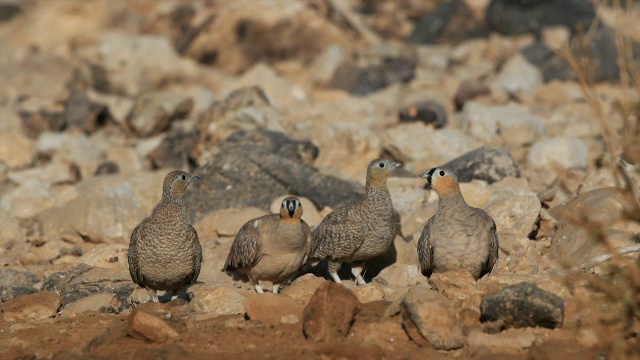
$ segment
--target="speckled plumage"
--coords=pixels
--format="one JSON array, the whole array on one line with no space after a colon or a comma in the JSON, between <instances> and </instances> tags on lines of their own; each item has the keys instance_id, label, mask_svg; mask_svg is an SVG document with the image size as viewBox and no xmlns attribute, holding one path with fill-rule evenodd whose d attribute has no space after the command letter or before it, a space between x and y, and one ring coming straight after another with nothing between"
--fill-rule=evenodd
<instances>
[{"instance_id":1,"label":"speckled plumage","mask_svg":"<svg viewBox=\"0 0 640 360\"><path fill-rule=\"evenodd\" d=\"M337 273L342 263L352 263L352 271L359 285L366 284L361 274L363 266L367 260L383 254L387 251L399 230L398 214L394 210L390 194L386 185L386 181L392 170L400 165L392 161L379 159L371 162L368 167L365 198L361 200L348 203L336 209L324 218L322 222L312 231L313 249L312 258L318 260L329 259L329 273L336 282L341 283Z\"/></svg>"},{"instance_id":2,"label":"speckled plumage","mask_svg":"<svg viewBox=\"0 0 640 360\"><path fill-rule=\"evenodd\" d=\"M273 292L277 293L281 283L296 274L308 262L311 243L310 238L310 229L306 222L301 219L303 212L299 198L294 197L288 197L283 200L279 214L271 214L253 219L244 224L237 234L223 268L229 274L247 276L257 292L262 294L263 290L260 285L261 280L271 281L273 285Z\"/></svg>"},{"instance_id":3,"label":"speckled plumage","mask_svg":"<svg viewBox=\"0 0 640 360\"><path fill-rule=\"evenodd\" d=\"M158 302L156 291L161 290L172 291L172 298L177 297L186 285L193 283L197 280L200 270L202 258L202 249L195 229L190 225L182 198L184 192L188 185L200 178L181 171L174 171L165 176L162 199L150 216L142 221L134 230L131 237L128 256L130 274L134 283L148 290L153 302Z\"/></svg>"},{"instance_id":4,"label":"speckled plumage","mask_svg":"<svg viewBox=\"0 0 640 360\"><path fill-rule=\"evenodd\" d=\"M471 207L466 203L461 193L456 175L451 170L444 168L434 168L421 176L427 178L430 185L439 196L438 210L434 216L427 221L418 243L418 255L422 273L429 278L433 272L443 272L464 269L468 270L476 280L491 272L498 258L498 251L499 245L495 222L484 210Z\"/></svg>"}]
</instances>

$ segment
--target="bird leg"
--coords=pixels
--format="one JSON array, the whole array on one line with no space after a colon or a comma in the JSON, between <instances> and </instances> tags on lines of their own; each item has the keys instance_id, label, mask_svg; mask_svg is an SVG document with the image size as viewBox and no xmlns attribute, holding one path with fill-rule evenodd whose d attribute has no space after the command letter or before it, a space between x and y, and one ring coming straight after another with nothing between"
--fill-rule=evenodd
<instances>
[{"instance_id":1,"label":"bird leg","mask_svg":"<svg viewBox=\"0 0 640 360\"><path fill-rule=\"evenodd\" d=\"M159 301L156 290L150 289L148 288L146 289L151 299L151 302L159 302Z\"/></svg>"},{"instance_id":2,"label":"bird leg","mask_svg":"<svg viewBox=\"0 0 640 360\"><path fill-rule=\"evenodd\" d=\"M341 262L335 262L330 260L328 263L328 271L331 276L335 282L341 284L342 282L340 278L337 273L341 266Z\"/></svg>"},{"instance_id":3,"label":"bird leg","mask_svg":"<svg viewBox=\"0 0 640 360\"><path fill-rule=\"evenodd\" d=\"M172 292L171 301L178 299L179 295L181 294L183 289L182 288L180 289L173 289Z\"/></svg>"},{"instance_id":4,"label":"bird leg","mask_svg":"<svg viewBox=\"0 0 640 360\"><path fill-rule=\"evenodd\" d=\"M261 294L264 293L264 292L261 286L257 283L255 283L254 286L256 292Z\"/></svg>"},{"instance_id":5,"label":"bird leg","mask_svg":"<svg viewBox=\"0 0 640 360\"><path fill-rule=\"evenodd\" d=\"M273 284L272 288L272 292L275 294L278 294L279 290L280 284Z\"/></svg>"},{"instance_id":6,"label":"bird leg","mask_svg":"<svg viewBox=\"0 0 640 360\"><path fill-rule=\"evenodd\" d=\"M358 263L358 265L357 266L354 262L352 265L351 271L355 278L358 285L366 285L366 281L364 279L362 275L363 267L362 263Z\"/></svg>"}]
</instances>

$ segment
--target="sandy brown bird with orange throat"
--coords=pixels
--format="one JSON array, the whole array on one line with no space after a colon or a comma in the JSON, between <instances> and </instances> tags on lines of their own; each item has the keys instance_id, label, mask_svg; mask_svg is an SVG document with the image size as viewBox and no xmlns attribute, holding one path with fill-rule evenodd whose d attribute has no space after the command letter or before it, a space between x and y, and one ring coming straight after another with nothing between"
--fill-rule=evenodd
<instances>
[{"instance_id":1,"label":"sandy brown bird with orange throat","mask_svg":"<svg viewBox=\"0 0 640 360\"><path fill-rule=\"evenodd\" d=\"M430 187L439 195L439 202L436 214L426 222L418 243L418 253L422 274L429 278L433 272L443 272L464 269L468 270L476 280L491 272L498 258L499 245L495 222L484 210L469 206L465 201L461 193L457 177L451 170L443 167L436 167L420 176L426 178Z\"/></svg>"}]
</instances>

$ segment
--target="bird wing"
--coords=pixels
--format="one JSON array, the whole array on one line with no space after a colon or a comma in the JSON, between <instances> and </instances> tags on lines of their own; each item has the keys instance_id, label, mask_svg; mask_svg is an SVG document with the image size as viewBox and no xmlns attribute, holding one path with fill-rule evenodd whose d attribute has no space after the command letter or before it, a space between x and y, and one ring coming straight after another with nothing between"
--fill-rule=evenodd
<instances>
[{"instance_id":1,"label":"bird wing","mask_svg":"<svg viewBox=\"0 0 640 360\"><path fill-rule=\"evenodd\" d=\"M421 273L428 278L430 277L433 271L434 266L433 257L433 242L430 236L430 223L433 218L430 218L427 222L424 227L419 240L417 248L420 266L421 268Z\"/></svg>"},{"instance_id":2,"label":"bird wing","mask_svg":"<svg viewBox=\"0 0 640 360\"><path fill-rule=\"evenodd\" d=\"M307 264L310 259L312 248L311 232L310 228L307 223L302 220L301 219L303 230L303 235L305 239L307 244L306 248L306 252L304 256L301 268L307 265Z\"/></svg>"},{"instance_id":3,"label":"bird wing","mask_svg":"<svg viewBox=\"0 0 640 360\"><path fill-rule=\"evenodd\" d=\"M128 255L129 271L133 282L138 285L142 286L143 279L140 270L138 262L139 257L138 254L138 238L140 230L144 223L144 221L133 230L131 237L128 251Z\"/></svg>"},{"instance_id":4,"label":"bird wing","mask_svg":"<svg viewBox=\"0 0 640 360\"><path fill-rule=\"evenodd\" d=\"M202 257L202 248L200 244L198 235L196 231L193 226L189 225L190 230L189 232L187 241L193 244L195 252L192 257L192 265L193 271L189 277L187 277L186 281L187 285L196 281L199 275L201 269Z\"/></svg>"},{"instance_id":5,"label":"bird wing","mask_svg":"<svg viewBox=\"0 0 640 360\"><path fill-rule=\"evenodd\" d=\"M338 260L350 258L360 247L366 237L367 229L363 221L359 221L354 218L355 212L345 205L326 216L323 220L312 232L313 253L312 258L319 259L329 258Z\"/></svg>"},{"instance_id":6,"label":"bird wing","mask_svg":"<svg viewBox=\"0 0 640 360\"><path fill-rule=\"evenodd\" d=\"M491 272L498 258L499 249L499 245L496 225L493 219L481 209L483 217L487 223L489 228L489 252L487 260L484 267L481 271L480 276L481 277Z\"/></svg>"},{"instance_id":7,"label":"bird wing","mask_svg":"<svg viewBox=\"0 0 640 360\"><path fill-rule=\"evenodd\" d=\"M262 258L261 248L258 242L260 237L259 225L259 221L262 221L262 218L258 218L249 221L241 228L235 238L224 266L223 271L232 271L253 266Z\"/></svg>"}]
</instances>

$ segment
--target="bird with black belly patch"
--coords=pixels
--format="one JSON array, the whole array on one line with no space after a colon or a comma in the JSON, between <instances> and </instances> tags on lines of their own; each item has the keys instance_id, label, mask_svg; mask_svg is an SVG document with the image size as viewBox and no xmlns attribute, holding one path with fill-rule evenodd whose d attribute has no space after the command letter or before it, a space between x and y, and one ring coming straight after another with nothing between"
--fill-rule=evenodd
<instances>
[{"instance_id":1,"label":"bird with black belly patch","mask_svg":"<svg viewBox=\"0 0 640 360\"><path fill-rule=\"evenodd\" d=\"M222 270L231 275L236 279L248 278L257 293L264 293L259 281L269 281L273 283L272 292L277 294L281 284L296 274L308 262L311 243L310 236L310 229L306 222L301 219L303 212L300 200L295 197L288 197L283 200L279 214L271 214L253 219L244 224L237 234L232 245L228 256Z\"/></svg>"},{"instance_id":2,"label":"bird with black belly patch","mask_svg":"<svg viewBox=\"0 0 640 360\"><path fill-rule=\"evenodd\" d=\"M388 159L379 159L373 161L368 165L364 199L346 204L337 208L323 219L321 223L312 231L313 250L312 257L313 261L328 259L328 269L330 275L337 284L342 282L337 273L343 263L351 263L352 272L358 285L366 284L362 274L365 261L386 253L399 231L399 214L394 210L390 194L386 184L388 177L400 164Z\"/></svg>"},{"instance_id":3,"label":"bird with black belly patch","mask_svg":"<svg viewBox=\"0 0 640 360\"><path fill-rule=\"evenodd\" d=\"M427 179L428 184L439 196L438 208L436 214L427 221L418 243L418 255L422 274L429 278L432 273L438 273L463 269L468 270L476 280L491 272L498 258L499 245L495 222L484 210L469 206L462 196L456 174L449 169L442 167L436 167L419 176Z\"/></svg>"},{"instance_id":4,"label":"bird with black belly patch","mask_svg":"<svg viewBox=\"0 0 640 360\"><path fill-rule=\"evenodd\" d=\"M196 281L199 275L202 261L202 251L197 232L189 222L183 198L184 193L189 184L201 178L182 171L172 171L164 178L162 199L157 205L150 216L142 221L133 231L130 241L128 257L130 274L134 283L146 289L153 302L158 302L157 290L172 291L172 301L183 291L184 287Z\"/></svg>"}]
</instances>

